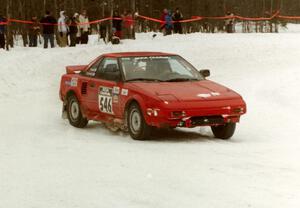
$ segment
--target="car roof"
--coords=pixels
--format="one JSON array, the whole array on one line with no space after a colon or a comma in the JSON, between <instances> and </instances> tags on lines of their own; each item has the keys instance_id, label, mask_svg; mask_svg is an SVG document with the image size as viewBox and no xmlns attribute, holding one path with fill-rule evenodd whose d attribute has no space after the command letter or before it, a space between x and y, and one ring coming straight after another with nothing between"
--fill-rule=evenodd
<instances>
[{"instance_id":1,"label":"car roof","mask_svg":"<svg viewBox=\"0 0 300 208\"><path fill-rule=\"evenodd\" d=\"M178 55L176 54L167 53L159 52L123 52L119 53L111 53L103 54L103 56L108 57L120 58L125 57L142 57L146 56L144 57L151 56L169 56Z\"/></svg>"}]
</instances>

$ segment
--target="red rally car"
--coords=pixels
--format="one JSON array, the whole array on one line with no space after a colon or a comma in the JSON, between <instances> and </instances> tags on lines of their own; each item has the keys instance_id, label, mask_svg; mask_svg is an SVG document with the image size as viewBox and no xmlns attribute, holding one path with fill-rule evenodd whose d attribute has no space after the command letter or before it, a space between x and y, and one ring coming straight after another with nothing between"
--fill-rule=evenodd
<instances>
[{"instance_id":1,"label":"red rally car","mask_svg":"<svg viewBox=\"0 0 300 208\"><path fill-rule=\"evenodd\" d=\"M241 96L232 90L206 79L210 74L209 70L203 70L199 71L179 55L155 52L129 52L127 53L118 53L104 54L97 58L88 65L66 66L67 73L61 77L60 97L63 102L63 117L68 119L71 125L80 128L86 127L89 120L99 121L105 124L112 130L120 130L128 131L132 138L138 140L148 139L152 128L168 128L185 127L190 128L200 126L210 126L215 137L228 140L234 134L236 123L240 121L240 116L246 113L246 105Z\"/></svg>"}]
</instances>

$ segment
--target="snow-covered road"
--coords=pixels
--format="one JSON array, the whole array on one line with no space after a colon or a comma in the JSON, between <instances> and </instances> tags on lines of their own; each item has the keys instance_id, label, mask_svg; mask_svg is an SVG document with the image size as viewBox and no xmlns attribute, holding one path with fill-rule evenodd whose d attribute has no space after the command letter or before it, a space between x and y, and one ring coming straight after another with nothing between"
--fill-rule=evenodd
<instances>
[{"instance_id":1,"label":"snow-covered road","mask_svg":"<svg viewBox=\"0 0 300 208\"><path fill-rule=\"evenodd\" d=\"M95 38L90 45L73 48L44 50L40 48L24 48L18 47L9 52L0 51L0 208L46 208L152 207L197 207L230 208L253 207L262 208L279 207L296 208L300 207L300 79L300 41L299 34L196 34L166 37L159 36L153 40L151 34L140 34L136 41L125 41L120 45L114 46L98 43ZM67 121L61 119L61 104L58 95L60 77L65 71L65 65L85 64L102 53L120 51L158 51L178 53L195 65L198 69L209 68L212 74L210 78L235 90L243 96L248 105L248 112L242 119L233 138L228 141L214 139L209 128L197 128L188 130L162 131L157 133L159 138L141 142L132 140L127 134L121 133L114 134L99 124L93 122L85 129L76 129L70 126Z\"/></svg>"}]
</instances>

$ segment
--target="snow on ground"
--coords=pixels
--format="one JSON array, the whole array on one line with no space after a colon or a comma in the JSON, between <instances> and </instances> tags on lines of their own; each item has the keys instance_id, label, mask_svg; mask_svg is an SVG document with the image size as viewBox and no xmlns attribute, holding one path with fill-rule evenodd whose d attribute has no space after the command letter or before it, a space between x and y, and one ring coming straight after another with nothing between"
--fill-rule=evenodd
<instances>
[{"instance_id":1,"label":"snow on ground","mask_svg":"<svg viewBox=\"0 0 300 208\"><path fill-rule=\"evenodd\" d=\"M93 38L91 45L72 48L56 49L28 48L17 47L10 52L0 51L0 207L19 208L47 207L51 208L146 207L203 207L223 208L258 207L256 208L283 207L295 208L300 206L300 143L299 139L300 131L299 113L300 99L300 72L300 41L299 34L293 33L283 34L197 34L152 38L152 34L139 34L136 41L128 40L117 46L105 45ZM60 77L65 71L65 65L86 64L102 53L119 51L158 51L178 53L195 65L198 69L207 68L211 69L212 75L210 79L223 84L239 92L248 103L248 113L242 119L232 140L226 141L215 139L208 128L200 128L167 132L159 132L159 138L148 141L134 141L125 133L114 134L99 124L93 122L85 129L76 129L70 126L67 121L61 119L61 102L58 97Z\"/></svg>"}]
</instances>

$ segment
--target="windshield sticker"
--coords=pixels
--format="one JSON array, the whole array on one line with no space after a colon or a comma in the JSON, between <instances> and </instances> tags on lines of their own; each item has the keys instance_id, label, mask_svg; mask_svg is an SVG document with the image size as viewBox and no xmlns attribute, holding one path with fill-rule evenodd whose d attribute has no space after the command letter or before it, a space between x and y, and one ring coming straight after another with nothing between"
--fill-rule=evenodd
<instances>
[{"instance_id":1,"label":"windshield sticker","mask_svg":"<svg viewBox=\"0 0 300 208\"><path fill-rule=\"evenodd\" d=\"M98 97L99 109L101 112L109 114L114 114L113 109L112 101L113 97L112 88L104 87L105 86L100 86L99 91Z\"/></svg>"},{"instance_id":2,"label":"windshield sticker","mask_svg":"<svg viewBox=\"0 0 300 208\"><path fill-rule=\"evenodd\" d=\"M168 59L171 57L165 56L149 56L145 57L136 57L133 59L137 60L152 59Z\"/></svg>"},{"instance_id":3,"label":"windshield sticker","mask_svg":"<svg viewBox=\"0 0 300 208\"><path fill-rule=\"evenodd\" d=\"M126 57L120 59L123 61L138 60L153 59L169 59L172 57L166 56L146 56L144 57L131 57L133 58Z\"/></svg>"},{"instance_id":4,"label":"windshield sticker","mask_svg":"<svg viewBox=\"0 0 300 208\"><path fill-rule=\"evenodd\" d=\"M121 94L121 95L126 96L128 96L128 89L122 89Z\"/></svg>"}]
</instances>

